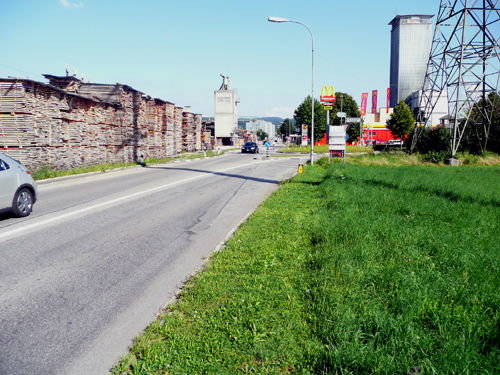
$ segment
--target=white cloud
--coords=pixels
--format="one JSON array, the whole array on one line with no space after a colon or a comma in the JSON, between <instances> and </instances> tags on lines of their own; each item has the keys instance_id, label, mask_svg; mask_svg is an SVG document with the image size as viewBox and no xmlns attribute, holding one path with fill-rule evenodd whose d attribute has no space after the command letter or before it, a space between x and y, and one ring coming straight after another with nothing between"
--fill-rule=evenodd
<instances>
[{"instance_id":1,"label":"white cloud","mask_svg":"<svg viewBox=\"0 0 500 375\"><path fill-rule=\"evenodd\" d=\"M59 0L59 2L63 7L68 8L81 8L84 6L83 2L79 1L69 0Z\"/></svg>"},{"instance_id":2,"label":"white cloud","mask_svg":"<svg viewBox=\"0 0 500 375\"><path fill-rule=\"evenodd\" d=\"M267 117L284 117L282 118L292 117L295 110L295 108L291 107L273 107L273 108L266 110L264 116Z\"/></svg>"}]
</instances>

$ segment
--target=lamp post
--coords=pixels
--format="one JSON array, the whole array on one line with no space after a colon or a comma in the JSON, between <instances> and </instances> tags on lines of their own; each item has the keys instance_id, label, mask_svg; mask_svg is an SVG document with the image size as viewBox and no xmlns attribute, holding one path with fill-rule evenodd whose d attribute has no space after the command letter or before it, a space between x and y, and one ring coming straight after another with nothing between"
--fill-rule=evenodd
<instances>
[{"instance_id":1,"label":"lamp post","mask_svg":"<svg viewBox=\"0 0 500 375\"><path fill-rule=\"evenodd\" d=\"M314 157L313 159L314 151L314 104L315 106L314 99L314 42L313 35L310 29L307 25L303 23L298 21L280 17L268 17L267 19L269 22L282 23L286 22L299 24L307 29L311 38L311 102L311 133L310 154L310 158L311 166L314 162Z\"/></svg>"}]
</instances>

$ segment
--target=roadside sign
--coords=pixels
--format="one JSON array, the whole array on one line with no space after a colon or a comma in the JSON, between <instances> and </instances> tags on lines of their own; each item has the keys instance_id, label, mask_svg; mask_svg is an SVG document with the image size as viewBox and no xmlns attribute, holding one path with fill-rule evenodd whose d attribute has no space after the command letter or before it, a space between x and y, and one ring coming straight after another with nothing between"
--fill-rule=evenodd
<instances>
[{"instance_id":1,"label":"roadside sign","mask_svg":"<svg viewBox=\"0 0 500 375\"><path fill-rule=\"evenodd\" d=\"M335 90L334 86L330 85L324 85L321 90L321 92L320 101L328 103L335 104L336 99L335 94Z\"/></svg>"},{"instance_id":2,"label":"roadside sign","mask_svg":"<svg viewBox=\"0 0 500 375\"><path fill-rule=\"evenodd\" d=\"M346 134L345 127L343 126L330 126L329 129L329 153L330 157L345 157L346 143L345 138Z\"/></svg>"},{"instance_id":3,"label":"roadside sign","mask_svg":"<svg viewBox=\"0 0 500 375\"><path fill-rule=\"evenodd\" d=\"M345 118L346 117L346 113L344 112L337 112L337 117L341 118Z\"/></svg>"},{"instance_id":4,"label":"roadside sign","mask_svg":"<svg viewBox=\"0 0 500 375\"><path fill-rule=\"evenodd\" d=\"M324 105L326 104L322 103L324 109L327 110L332 110L333 108L333 106L329 105Z\"/></svg>"},{"instance_id":5,"label":"roadside sign","mask_svg":"<svg viewBox=\"0 0 500 375\"><path fill-rule=\"evenodd\" d=\"M348 117L350 118L346 118L346 123L359 123L361 122L361 118L357 117Z\"/></svg>"}]
</instances>

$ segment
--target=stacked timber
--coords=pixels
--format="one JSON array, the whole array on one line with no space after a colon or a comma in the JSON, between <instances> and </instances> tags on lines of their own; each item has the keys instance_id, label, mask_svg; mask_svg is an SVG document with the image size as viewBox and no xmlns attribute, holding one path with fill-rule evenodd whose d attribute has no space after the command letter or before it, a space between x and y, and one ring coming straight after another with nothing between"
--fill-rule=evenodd
<instances>
[{"instance_id":1,"label":"stacked timber","mask_svg":"<svg viewBox=\"0 0 500 375\"><path fill-rule=\"evenodd\" d=\"M201 148L201 116L188 113L183 117L183 109L160 99L153 99L126 85L116 84L112 85L92 84L84 83L72 77L54 77L52 85L26 79L0 79L0 150L18 159L30 168L34 169L44 166L59 168L68 168L91 164L135 161L139 152L144 153L146 157L162 158L183 151L193 151Z\"/></svg>"},{"instance_id":2,"label":"stacked timber","mask_svg":"<svg viewBox=\"0 0 500 375\"><path fill-rule=\"evenodd\" d=\"M183 151L190 152L195 151L195 146L194 121L194 117L193 113L189 112L183 112L182 115L183 116L182 123L182 137Z\"/></svg>"},{"instance_id":3,"label":"stacked timber","mask_svg":"<svg viewBox=\"0 0 500 375\"><path fill-rule=\"evenodd\" d=\"M166 152L167 156L174 155L176 152L175 148L174 131L174 118L175 104L168 102L166 102L165 105L166 129Z\"/></svg>"},{"instance_id":4,"label":"stacked timber","mask_svg":"<svg viewBox=\"0 0 500 375\"><path fill-rule=\"evenodd\" d=\"M202 115L200 114L195 114L194 117L194 127L193 132L194 130L194 136L195 150L197 151L202 150Z\"/></svg>"},{"instance_id":5,"label":"stacked timber","mask_svg":"<svg viewBox=\"0 0 500 375\"><path fill-rule=\"evenodd\" d=\"M183 150L182 137L182 125L183 119L182 117L183 107L179 107L177 105L174 109L174 141L175 153L177 154L182 152Z\"/></svg>"}]
</instances>

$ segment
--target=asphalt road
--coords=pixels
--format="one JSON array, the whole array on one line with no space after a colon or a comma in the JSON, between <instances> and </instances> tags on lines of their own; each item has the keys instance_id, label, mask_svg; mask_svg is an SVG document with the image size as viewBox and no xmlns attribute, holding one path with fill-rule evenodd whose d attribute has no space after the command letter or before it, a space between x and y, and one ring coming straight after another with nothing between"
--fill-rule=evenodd
<instances>
[{"instance_id":1,"label":"asphalt road","mask_svg":"<svg viewBox=\"0 0 500 375\"><path fill-rule=\"evenodd\" d=\"M254 159L253 155L232 155L223 157L167 164L102 174L41 185L37 204L32 215L26 219L16 219L3 215L0 219L0 375L54 374L105 374L120 356L124 354L133 337L138 334L164 305L173 299L183 281L202 266L207 256L226 239L230 232L274 190L282 179L287 178L295 171L300 158L272 158L268 160Z\"/></svg>"}]
</instances>

